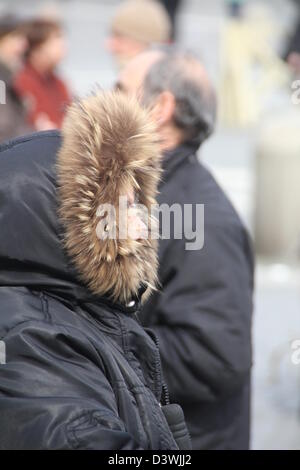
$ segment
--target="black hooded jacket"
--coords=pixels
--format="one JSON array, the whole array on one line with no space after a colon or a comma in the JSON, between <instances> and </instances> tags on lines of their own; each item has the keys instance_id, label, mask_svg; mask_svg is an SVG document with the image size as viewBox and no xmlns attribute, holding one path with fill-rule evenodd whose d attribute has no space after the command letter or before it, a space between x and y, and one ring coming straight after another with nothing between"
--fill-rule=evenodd
<instances>
[{"instance_id":1,"label":"black hooded jacket","mask_svg":"<svg viewBox=\"0 0 300 470\"><path fill-rule=\"evenodd\" d=\"M82 281L62 246L62 228L57 216L57 183L56 170L57 156L63 140L57 131L50 131L21 138L1 146L0 155L0 356L0 449L177 449L159 403L163 399L160 360L157 346L150 335L145 332L135 318L140 303L137 296L129 305L94 294Z\"/></svg>"},{"instance_id":2,"label":"black hooded jacket","mask_svg":"<svg viewBox=\"0 0 300 470\"><path fill-rule=\"evenodd\" d=\"M183 208L185 204L204 204L204 244L202 249L186 250L186 244L192 240L182 239L163 239L160 243L159 257L160 261L159 278L162 287L150 299L142 310L142 320L144 325L152 328L158 336L164 374L171 398L182 406L191 436L194 449L245 449L249 447L250 413L250 373L252 361L251 337L253 279L253 257L248 235L232 205L207 169L199 162L196 155L197 145L185 144L166 154L163 163L164 170L158 200L159 204L167 203L171 207L175 202Z\"/></svg>"}]
</instances>

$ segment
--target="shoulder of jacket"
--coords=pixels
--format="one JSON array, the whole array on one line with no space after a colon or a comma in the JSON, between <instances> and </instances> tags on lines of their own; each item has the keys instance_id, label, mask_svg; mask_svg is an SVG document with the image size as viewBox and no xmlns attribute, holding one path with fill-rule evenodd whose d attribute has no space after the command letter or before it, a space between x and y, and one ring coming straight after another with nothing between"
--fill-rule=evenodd
<instances>
[{"instance_id":1,"label":"shoulder of jacket","mask_svg":"<svg viewBox=\"0 0 300 470\"><path fill-rule=\"evenodd\" d=\"M47 324L47 328L54 333L68 330L71 332L79 332L81 336L87 336L82 333L83 329L80 321L75 325L71 313L69 321L67 319L67 314L63 315L61 319L53 319L49 312L49 301L43 292L33 292L25 288L15 287L8 287L6 288L0 288L0 303L1 307L0 330L0 338L4 338L8 334L21 327L22 329L31 328L32 325L41 325L43 330Z\"/></svg>"},{"instance_id":2,"label":"shoulder of jacket","mask_svg":"<svg viewBox=\"0 0 300 470\"><path fill-rule=\"evenodd\" d=\"M42 140L53 139L57 139L59 143L61 139L61 135L59 131L57 130L48 130L50 131L46 131L36 132L23 136L12 139L0 144L0 152L3 152L7 150L11 150L20 145L21 144L28 143L37 143Z\"/></svg>"}]
</instances>

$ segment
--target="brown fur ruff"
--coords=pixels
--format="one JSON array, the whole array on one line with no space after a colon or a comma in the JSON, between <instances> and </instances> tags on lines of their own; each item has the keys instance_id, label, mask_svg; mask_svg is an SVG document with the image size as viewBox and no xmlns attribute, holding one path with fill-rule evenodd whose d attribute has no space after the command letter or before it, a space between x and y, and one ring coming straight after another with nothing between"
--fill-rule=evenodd
<instances>
[{"instance_id":1,"label":"brown fur ruff","mask_svg":"<svg viewBox=\"0 0 300 470\"><path fill-rule=\"evenodd\" d=\"M82 280L94 294L109 296L115 301L128 303L143 284L149 287L148 292L156 283L157 259L157 244L156 240L108 239L104 240L97 237L96 230L99 219L97 212L99 205L108 203L118 207L120 194L125 194L129 187L134 187L139 196L139 202L150 208L155 201L160 173L158 144L154 126L148 115L133 98L129 98L117 92L98 92L69 107L63 128L63 143L58 156L58 172L60 208L59 212L65 234L65 248L73 261Z\"/></svg>"}]
</instances>

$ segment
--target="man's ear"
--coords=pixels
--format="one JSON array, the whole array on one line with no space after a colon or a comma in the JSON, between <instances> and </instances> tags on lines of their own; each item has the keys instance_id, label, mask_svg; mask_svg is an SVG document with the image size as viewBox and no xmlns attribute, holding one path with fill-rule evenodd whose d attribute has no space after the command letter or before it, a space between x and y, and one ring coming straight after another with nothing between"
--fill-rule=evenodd
<instances>
[{"instance_id":1,"label":"man's ear","mask_svg":"<svg viewBox=\"0 0 300 470\"><path fill-rule=\"evenodd\" d=\"M171 122L173 118L175 111L176 103L174 95L168 91L164 91L157 97L155 105L152 110L153 117L159 126L167 124Z\"/></svg>"}]
</instances>

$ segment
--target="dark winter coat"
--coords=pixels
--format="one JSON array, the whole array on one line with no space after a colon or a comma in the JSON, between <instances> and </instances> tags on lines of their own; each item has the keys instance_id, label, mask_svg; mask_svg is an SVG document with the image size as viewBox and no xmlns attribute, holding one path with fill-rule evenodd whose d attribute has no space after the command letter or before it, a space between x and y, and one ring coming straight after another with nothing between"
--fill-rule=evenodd
<instances>
[{"instance_id":1,"label":"dark winter coat","mask_svg":"<svg viewBox=\"0 0 300 470\"><path fill-rule=\"evenodd\" d=\"M100 93L72 107L63 132L63 140L57 131L39 133L1 145L0 156L0 326L1 353L0 376L0 449L177 449L159 403L163 399L160 360L157 345L137 322L136 313L139 307L139 293L149 280L153 282L154 272L146 274L139 264L156 266L154 246L128 246L125 255L114 240L95 239L96 208L110 187L110 201L116 197L122 182L128 184L127 178L136 178L146 199L155 194L158 174L156 151L151 130L144 113L124 97L112 94L108 99ZM135 162L143 160L141 174ZM131 271L133 266L127 256L134 260L135 270ZM100 273L107 275L101 284ZM80 268L85 261L86 271ZM145 188L143 178L147 180Z\"/></svg>"},{"instance_id":2,"label":"dark winter coat","mask_svg":"<svg viewBox=\"0 0 300 470\"><path fill-rule=\"evenodd\" d=\"M172 399L182 405L191 435L194 449L247 449L249 444L249 420L251 349L251 331L253 272L252 253L247 233L231 204L208 170L197 159L195 145L185 145L165 155L163 179L160 187L159 204L204 204L204 245L201 250L187 251L184 244L189 240L162 239L160 243L160 265L159 276L161 288L143 308L142 322L153 329L158 337L164 373Z\"/></svg>"}]
</instances>

